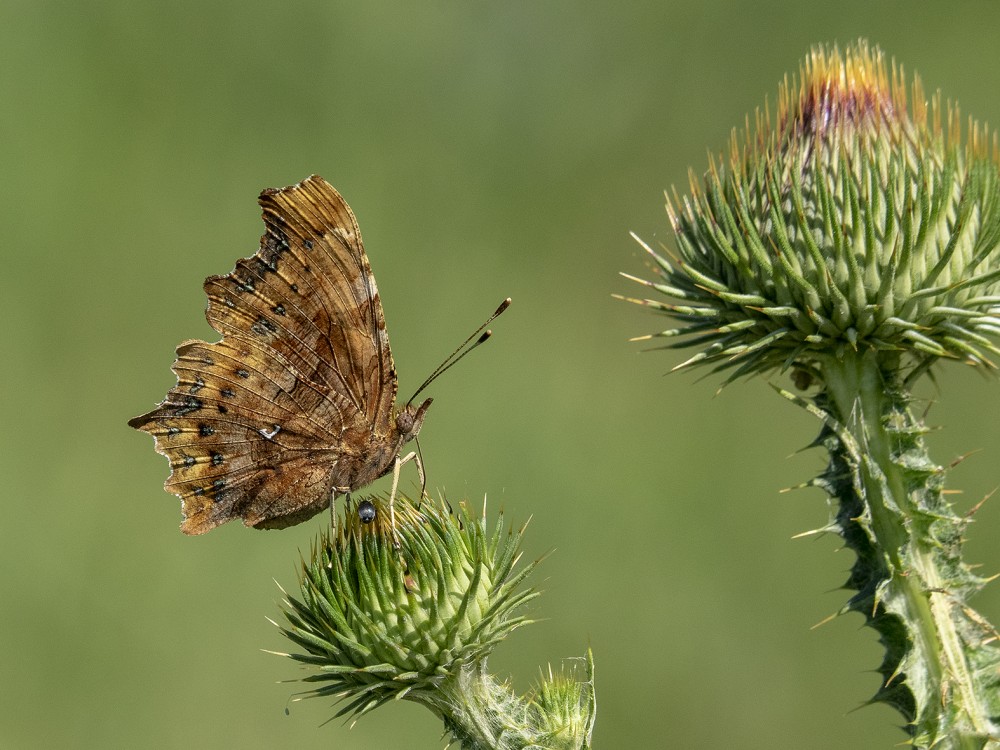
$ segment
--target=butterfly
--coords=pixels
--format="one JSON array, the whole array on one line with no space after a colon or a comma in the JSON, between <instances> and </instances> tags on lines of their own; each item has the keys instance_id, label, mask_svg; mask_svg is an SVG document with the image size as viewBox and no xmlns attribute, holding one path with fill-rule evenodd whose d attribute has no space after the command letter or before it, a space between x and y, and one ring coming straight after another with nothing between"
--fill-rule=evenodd
<instances>
[{"instance_id":1,"label":"butterfly","mask_svg":"<svg viewBox=\"0 0 1000 750\"><path fill-rule=\"evenodd\" d=\"M295 185L260 193L265 229L256 255L238 260L231 274L206 278L207 321L223 338L214 344L194 339L180 343L173 368L178 382L154 410L130 420L129 426L153 435L156 450L169 459L171 472L164 489L181 497L184 534L202 534L237 517L253 528L282 528L301 523L331 505L337 494L348 495L393 471L390 517L402 464L415 460L423 487L425 480L422 464L414 452L402 456L404 446L418 436L432 399L412 404L424 387L489 336L489 330L466 350L472 336L428 378L407 404L396 406L397 379L379 295L354 214L338 191L317 175ZM476 333L507 308L508 298Z\"/></svg>"}]
</instances>

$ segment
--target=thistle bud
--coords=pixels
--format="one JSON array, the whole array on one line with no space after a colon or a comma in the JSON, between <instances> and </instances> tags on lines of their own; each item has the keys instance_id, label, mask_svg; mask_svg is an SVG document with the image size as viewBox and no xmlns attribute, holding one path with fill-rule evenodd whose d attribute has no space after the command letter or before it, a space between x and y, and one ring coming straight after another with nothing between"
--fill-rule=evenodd
<instances>
[{"instance_id":1,"label":"thistle bud","mask_svg":"<svg viewBox=\"0 0 1000 750\"><path fill-rule=\"evenodd\" d=\"M389 700L407 697L414 700L432 699L441 682L454 678L464 667L483 663L496 644L529 620L513 613L537 593L515 590L534 565L513 573L521 533L503 533L502 518L491 534L483 517L473 518L463 504L458 512L428 502L419 506L400 496L395 501L395 536L385 500L373 498L377 518L369 523L349 512L333 536L322 534L301 570L300 599L286 598L284 612L289 625L281 629L302 651L288 656L314 670L302 680L317 685L307 694L333 696L348 703L340 712L362 714Z\"/></svg>"},{"instance_id":2,"label":"thistle bud","mask_svg":"<svg viewBox=\"0 0 1000 750\"><path fill-rule=\"evenodd\" d=\"M1000 159L995 135L972 120L964 127L957 107L933 95L928 103L918 78L909 85L900 67L887 67L882 51L861 41L842 52L836 47L813 49L796 77L780 86L775 114L761 110L739 138L734 130L727 156L712 159L704 178L691 177L688 197L668 196L667 209L676 240L676 256L644 246L656 266L657 280L634 279L667 299L631 300L667 315L678 325L635 340L674 339L667 347L697 347L699 351L674 369L705 363L730 372L727 382L745 375L788 369L822 377L823 364L850 352L874 352L892 364L924 369L940 358L958 359L979 367L992 367L1000 326Z\"/></svg>"}]
</instances>

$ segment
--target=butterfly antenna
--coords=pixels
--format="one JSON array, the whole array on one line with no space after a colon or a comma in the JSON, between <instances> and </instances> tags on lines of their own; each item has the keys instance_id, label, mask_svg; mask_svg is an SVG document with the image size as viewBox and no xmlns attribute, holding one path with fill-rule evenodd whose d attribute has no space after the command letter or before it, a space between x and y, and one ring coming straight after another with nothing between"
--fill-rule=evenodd
<instances>
[{"instance_id":1,"label":"butterfly antenna","mask_svg":"<svg viewBox=\"0 0 1000 750\"><path fill-rule=\"evenodd\" d=\"M477 347L489 339L492 334L491 330L483 330L494 320L508 308L512 300L508 297L503 301L489 318L482 324L450 355L427 377L407 402L409 406L422 391L436 379Z\"/></svg>"}]
</instances>

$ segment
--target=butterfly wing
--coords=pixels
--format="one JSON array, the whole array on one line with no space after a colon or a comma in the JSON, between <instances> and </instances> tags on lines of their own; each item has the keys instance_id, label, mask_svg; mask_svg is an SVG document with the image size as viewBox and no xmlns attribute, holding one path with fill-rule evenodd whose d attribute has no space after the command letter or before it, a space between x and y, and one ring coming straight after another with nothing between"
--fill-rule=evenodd
<instances>
[{"instance_id":1,"label":"butterfly wing","mask_svg":"<svg viewBox=\"0 0 1000 750\"><path fill-rule=\"evenodd\" d=\"M282 332L270 342L310 379L328 386L350 399L372 426L384 425L391 416L397 385L380 299L355 216L340 194L321 177L313 176L294 186L280 190L264 190L259 199L266 227L257 255L239 262L231 275L206 279L205 289L209 297L208 319L216 330L249 330L268 339L273 327Z\"/></svg>"},{"instance_id":2,"label":"butterfly wing","mask_svg":"<svg viewBox=\"0 0 1000 750\"><path fill-rule=\"evenodd\" d=\"M329 443L328 424L352 415L354 409L337 394L296 376L288 362L251 338L229 335L215 344L198 341L183 342L179 347L173 368L179 381L155 410L130 421L130 426L153 434L157 450L170 460L171 472L164 488L182 498L183 532L198 535L234 518L242 518L247 525L288 525L305 519L326 507L330 498L330 475L337 457L331 453L315 453L315 446Z\"/></svg>"},{"instance_id":3,"label":"butterfly wing","mask_svg":"<svg viewBox=\"0 0 1000 750\"><path fill-rule=\"evenodd\" d=\"M157 450L169 458L172 472L164 487L182 498L185 533L202 533L238 516L249 526L280 527L302 522L329 505L331 490L348 482L345 473L369 447L372 435L388 433L396 391L396 381L381 305L354 215L340 194L316 175L290 188L263 191L260 198L266 229L256 255L238 261L231 274L206 278L207 320L224 338L215 344L192 340L178 347L174 369L179 381L156 409L129 422L132 427L153 434Z\"/></svg>"}]
</instances>

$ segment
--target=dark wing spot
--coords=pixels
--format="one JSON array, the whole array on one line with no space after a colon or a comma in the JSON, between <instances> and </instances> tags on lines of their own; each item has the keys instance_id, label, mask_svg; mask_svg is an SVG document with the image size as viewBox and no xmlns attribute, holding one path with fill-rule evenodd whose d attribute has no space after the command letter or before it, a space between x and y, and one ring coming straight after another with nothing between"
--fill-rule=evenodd
<instances>
[{"instance_id":1,"label":"dark wing spot","mask_svg":"<svg viewBox=\"0 0 1000 750\"><path fill-rule=\"evenodd\" d=\"M189 456L185 455L183 460L184 466L188 467L192 466L197 462L193 456Z\"/></svg>"},{"instance_id":2,"label":"dark wing spot","mask_svg":"<svg viewBox=\"0 0 1000 750\"><path fill-rule=\"evenodd\" d=\"M200 496L204 495L205 490L201 487L198 487L194 488L193 493L196 496Z\"/></svg>"},{"instance_id":3,"label":"dark wing spot","mask_svg":"<svg viewBox=\"0 0 1000 750\"><path fill-rule=\"evenodd\" d=\"M190 395L184 402L182 406L177 407L175 412L179 417L198 410L202 408L203 404L201 400Z\"/></svg>"},{"instance_id":4,"label":"dark wing spot","mask_svg":"<svg viewBox=\"0 0 1000 750\"><path fill-rule=\"evenodd\" d=\"M313 249L313 243L311 240L307 239L303 243L306 250L310 250Z\"/></svg>"},{"instance_id":5,"label":"dark wing spot","mask_svg":"<svg viewBox=\"0 0 1000 750\"><path fill-rule=\"evenodd\" d=\"M238 376L245 379L249 378L249 371L241 368L235 371Z\"/></svg>"},{"instance_id":6,"label":"dark wing spot","mask_svg":"<svg viewBox=\"0 0 1000 750\"><path fill-rule=\"evenodd\" d=\"M289 246L287 235L284 231L276 227L269 227L268 236L269 244L273 243L274 245L279 246L286 250Z\"/></svg>"},{"instance_id":7,"label":"dark wing spot","mask_svg":"<svg viewBox=\"0 0 1000 750\"><path fill-rule=\"evenodd\" d=\"M214 466L218 466L222 464L224 460L224 458L222 454L218 452L211 452L211 461Z\"/></svg>"},{"instance_id":8,"label":"dark wing spot","mask_svg":"<svg viewBox=\"0 0 1000 750\"><path fill-rule=\"evenodd\" d=\"M216 406L220 414L226 414L228 413L228 409L225 405L220 404Z\"/></svg>"},{"instance_id":9,"label":"dark wing spot","mask_svg":"<svg viewBox=\"0 0 1000 750\"><path fill-rule=\"evenodd\" d=\"M253 292L255 288L252 278L242 279L234 273L230 277L238 291Z\"/></svg>"},{"instance_id":10,"label":"dark wing spot","mask_svg":"<svg viewBox=\"0 0 1000 750\"><path fill-rule=\"evenodd\" d=\"M195 393L204 388L205 384L204 380L199 376L191 386L190 385L189 392L191 393Z\"/></svg>"},{"instance_id":11,"label":"dark wing spot","mask_svg":"<svg viewBox=\"0 0 1000 750\"><path fill-rule=\"evenodd\" d=\"M283 305L279 303L279 304L274 307L273 310L276 313L283 316L286 315L286 311Z\"/></svg>"},{"instance_id":12,"label":"dark wing spot","mask_svg":"<svg viewBox=\"0 0 1000 750\"><path fill-rule=\"evenodd\" d=\"M224 491L226 484L226 480L222 478L218 478L213 481L211 489L212 498L213 502L220 502L223 498Z\"/></svg>"},{"instance_id":13,"label":"dark wing spot","mask_svg":"<svg viewBox=\"0 0 1000 750\"><path fill-rule=\"evenodd\" d=\"M268 272L277 272L277 266L276 261L278 256L278 252L273 253L269 253L262 257L256 257L255 260L257 264L259 275L264 276Z\"/></svg>"},{"instance_id":14,"label":"dark wing spot","mask_svg":"<svg viewBox=\"0 0 1000 750\"><path fill-rule=\"evenodd\" d=\"M261 315L254 324L251 325L251 330L259 335L266 335L277 331L277 327L269 320Z\"/></svg>"},{"instance_id":15,"label":"dark wing spot","mask_svg":"<svg viewBox=\"0 0 1000 750\"><path fill-rule=\"evenodd\" d=\"M200 436L207 437L213 435L215 431L210 425L202 423L198 427Z\"/></svg>"},{"instance_id":16,"label":"dark wing spot","mask_svg":"<svg viewBox=\"0 0 1000 750\"><path fill-rule=\"evenodd\" d=\"M290 289L295 293L298 293L298 288L297 284L293 283L290 285Z\"/></svg>"},{"instance_id":17,"label":"dark wing spot","mask_svg":"<svg viewBox=\"0 0 1000 750\"><path fill-rule=\"evenodd\" d=\"M223 397L231 398L235 396L235 392L230 388L226 388L219 391Z\"/></svg>"},{"instance_id":18,"label":"dark wing spot","mask_svg":"<svg viewBox=\"0 0 1000 750\"><path fill-rule=\"evenodd\" d=\"M179 428L175 426L168 427L167 432L167 436L172 436L180 433L180 428Z\"/></svg>"},{"instance_id":19,"label":"dark wing spot","mask_svg":"<svg viewBox=\"0 0 1000 750\"><path fill-rule=\"evenodd\" d=\"M269 270L273 272L277 272L277 262L282 253L286 252L290 247L287 239L287 235L281 230L275 227L269 227L268 235L264 241L257 257L255 258L262 269Z\"/></svg>"}]
</instances>

